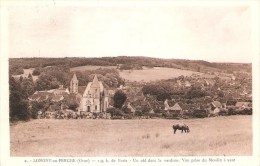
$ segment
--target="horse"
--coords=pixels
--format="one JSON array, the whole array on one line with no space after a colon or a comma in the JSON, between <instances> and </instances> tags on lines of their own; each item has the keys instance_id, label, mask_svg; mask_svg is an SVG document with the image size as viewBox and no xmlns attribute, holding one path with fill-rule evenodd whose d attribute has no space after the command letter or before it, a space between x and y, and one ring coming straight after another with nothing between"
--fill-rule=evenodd
<instances>
[{"instance_id":1,"label":"horse","mask_svg":"<svg viewBox=\"0 0 260 166\"><path fill-rule=\"evenodd\" d=\"M181 130L181 132L182 134L184 129L185 133L187 132L188 134L190 131L189 127L185 124L175 124L177 125L173 125L172 127L174 131L174 135L175 134L177 130Z\"/></svg>"}]
</instances>

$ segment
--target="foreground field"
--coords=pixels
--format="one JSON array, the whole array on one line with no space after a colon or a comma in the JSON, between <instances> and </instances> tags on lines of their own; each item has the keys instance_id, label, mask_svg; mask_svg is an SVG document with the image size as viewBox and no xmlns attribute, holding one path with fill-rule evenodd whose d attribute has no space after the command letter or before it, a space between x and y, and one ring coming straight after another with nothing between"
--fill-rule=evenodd
<instances>
[{"instance_id":1,"label":"foreground field","mask_svg":"<svg viewBox=\"0 0 260 166\"><path fill-rule=\"evenodd\" d=\"M231 116L229 117L219 117L203 119L199 119L183 120L183 122L189 125L191 132L187 134L181 134L179 130L174 135L171 127L173 123L178 123L181 121L173 120L154 119L142 120L60 120L49 119L33 120L29 122L16 124L10 127L11 137L11 156L103 156L118 156L122 157L131 156L185 156L208 155L252 155L252 116Z\"/></svg>"}]
</instances>

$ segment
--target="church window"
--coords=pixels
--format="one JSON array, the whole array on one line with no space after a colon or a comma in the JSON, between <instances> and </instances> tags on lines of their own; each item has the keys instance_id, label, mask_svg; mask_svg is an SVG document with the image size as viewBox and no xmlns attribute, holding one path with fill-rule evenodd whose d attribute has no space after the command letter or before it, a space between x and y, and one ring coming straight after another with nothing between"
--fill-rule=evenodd
<instances>
[{"instance_id":1,"label":"church window","mask_svg":"<svg viewBox=\"0 0 260 166\"><path fill-rule=\"evenodd\" d=\"M97 105L95 105L95 110L97 110Z\"/></svg>"}]
</instances>

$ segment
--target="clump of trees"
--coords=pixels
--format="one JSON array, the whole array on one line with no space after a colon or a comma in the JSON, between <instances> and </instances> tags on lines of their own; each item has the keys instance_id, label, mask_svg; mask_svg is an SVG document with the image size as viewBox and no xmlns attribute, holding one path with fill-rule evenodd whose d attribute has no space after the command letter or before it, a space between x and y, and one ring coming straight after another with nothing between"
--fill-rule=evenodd
<instances>
[{"instance_id":1,"label":"clump of trees","mask_svg":"<svg viewBox=\"0 0 260 166\"><path fill-rule=\"evenodd\" d=\"M14 66L16 67L10 67L10 71L9 69L10 73L10 74L15 75L25 74L24 73L24 71L22 67L18 67Z\"/></svg>"},{"instance_id":2,"label":"clump of trees","mask_svg":"<svg viewBox=\"0 0 260 166\"><path fill-rule=\"evenodd\" d=\"M187 91L189 92L187 92L185 97L188 99L199 98L204 97L208 95L206 91L205 90L201 90L201 88L192 87L192 88Z\"/></svg>"},{"instance_id":3,"label":"clump of trees","mask_svg":"<svg viewBox=\"0 0 260 166\"><path fill-rule=\"evenodd\" d=\"M27 83L30 81L27 79L23 79L21 84L20 81L16 81L13 77L9 76L9 117L11 122L22 120L26 121L30 119L31 115L31 113L29 110L29 105L27 97L30 93L31 89L30 90L31 83ZM22 86L26 88L22 90Z\"/></svg>"}]
</instances>

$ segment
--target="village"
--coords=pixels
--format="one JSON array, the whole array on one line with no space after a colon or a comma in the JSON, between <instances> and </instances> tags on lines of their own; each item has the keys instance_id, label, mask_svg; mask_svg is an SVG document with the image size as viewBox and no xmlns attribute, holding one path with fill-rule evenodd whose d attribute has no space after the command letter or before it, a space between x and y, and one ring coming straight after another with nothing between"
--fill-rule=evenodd
<instances>
[{"instance_id":1,"label":"village","mask_svg":"<svg viewBox=\"0 0 260 166\"><path fill-rule=\"evenodd\" d=\"M194 74L188 77L181 76L173 79L147 83L145 82L132 82L128 81L116 88L111 88L98 79L95 73L93 80L84 86L79 86L79 81L75 72L70 81L69 86L65 87L59 84L59 88L41 91L35 91L29 98L29 107L35 115L34 118L44 119L134 119L152 119L156 118L175 119L202 118L216 116L234 115L241 114L252 115L252 79L247 74L244 78L239 74L223 78L217 76L210 78L204 78L199 75ZM121 99L115 99L115 94L120 92L126 96ZM121 103L119 107L115 106L115 100L120 100ZM164 91L159 91L160 87L164 87Z\"/></svg>"}]
</instances>

